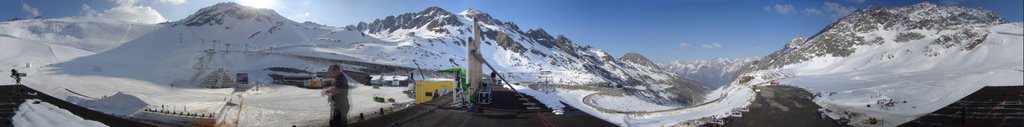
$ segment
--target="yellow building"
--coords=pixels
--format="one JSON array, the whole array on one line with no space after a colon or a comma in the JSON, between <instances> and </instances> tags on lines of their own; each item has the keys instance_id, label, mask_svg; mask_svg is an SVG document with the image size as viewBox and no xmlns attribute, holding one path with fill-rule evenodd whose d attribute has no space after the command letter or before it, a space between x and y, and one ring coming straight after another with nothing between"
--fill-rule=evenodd
<instances>
[{"instance_id":1,"label":"yellow building","mask_svg":"<svg viewBox=\"0 0 1024 127\"><path fill-rule=\"evenodd\" d=\"M323 85L327 85L333 83L333 79L310 79L312 80L308 80L304 81L303 87L310 88L321 88L325 86Z\"/></svg>"},{"instance_id":2,"label":"yellow building","mask_svg":"<svg viewBox=\"0 0 1024 127\"><path fill-rule=\"evenodd\" d=\"M434 92L442 92L447 91L447 93L451 93L453 90L454 80L433 80L431 81L416 81L415 86L415 103L418 104L430 101L438 94Z\"/></svg>"}]
</instances>

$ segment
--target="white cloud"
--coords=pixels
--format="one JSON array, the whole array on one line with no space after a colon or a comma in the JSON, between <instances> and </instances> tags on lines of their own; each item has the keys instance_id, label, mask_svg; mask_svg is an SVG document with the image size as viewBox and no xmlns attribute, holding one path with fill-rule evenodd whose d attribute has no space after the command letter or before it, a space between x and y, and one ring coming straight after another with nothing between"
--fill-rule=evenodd
<instances>
[{"instance_id":1,"label":"white cloud","mask_svg":"<svg viewBox=\"0 0 1024 127\"><path fill-rule=\"evenodd\" d=\"M99 15L99 17L111 18L130 22L149 23L157 23L166 21L166 19L162 17L160 13L148 6L129 5L127 6L116 6L106 11Z\"/></svg>"},{"instance_id":2,"label":"white cloud","mask_svg":"<svg viewBox=\"0 0 1024 127\"><path fill-rule=\"evenodd\" d=\"M94 17L99 15L99 12L95 11L92 7L86 4L82 4L81 9L82 12L80 13L84 16L89 17Z\"/></svg>"},{"instance_id":3,"label":"white cloud","mask_svg":"<svg viewBox=\"0 0 1024 127\"><path fill-rule=\"evenodd\" d=\"M823 10L824 8L825 12L831 13L832 18L839 18L844 17L849 14L857 10L857 9L853 7L843 6L837 3L831 2L825 2L824 5Z\"/></svg>"},{"instance_id":4,"label":"white cloud","mask_svg":"<svg viewBox=\"0 0 1024 127\"><path fill-rule=\"evenodd\" d=\"M115 6L109 9L99 13L94 10L89 6L83 4L82 8L82 12L83 16L92 17L107 18L129 22L148 23L158 23L163 22L167 20L157 11L151 7L142 5L138 5L138 0L113 0Z\"/></svg>"},{"instance_id":5,"label":"white cloud","mask_svg":"<svg viewBox=\"0 0 1024 127\"><path fill-rule=\"evenodd\" d=\"M41 12L37 9L39 8L35 8L27 4L26 2L22 1L22 10L29 13L31 17L36 17L40 16Z\"/></svg>"},{"instance_id":6,"label":"white cloud","mask_svg":"<svg viewBox=\"0 0 1024 127\"><path fill-rule=\"evenodd\" d=\"M186 0L158 0L156 1L163 4L176 5L180 5L186 3Z\"/></svg>"},{"instance_id":7,"label":"white cloud","mask_svg":"<svg viewBox=\"0 0 1024 127\"><path fill-rule=\"evenodd\" d=\"M115 4L120 5L133 5L137 3L138 3L139 0L110 0L115 2Z\"/></svg>"},{"instance_id":8,"label":"white cloud","mask_svg":"<svg viewBox=\"0 0 1024 127\"><path fill-rule=\"evenodd\" d=\"M816 8L806 8L801 11L801 13L802 13L806 15L822 15L823 13L822 11Z\"/></svg>"},{"instance_id":9,"label":"white cloud","mask_svg":"<svg viewBox=\"0 0 1024 127\"><path fill-rule=\"evenodd\" d=\"M768 12L772 12L782 14L788 14L797 12L792 4L774 4L776 5L772 5L764 6L763 9L764 10Z\"/></svg>"},{"instance_id":10,"label":"white cloud","mask_svg":"<svg viewBox=\"0 0 1024 127\"><path fill-rule=\"evenodd\" d=\"M850 2L858 4L861 4L867 1L868 0L848 0L846 1Z\"/></svg>"},{"instance_id":11,"label":"white cloud","mask_svg":"<svg viewBox=\"0 0 1024 127\"><path fill-rule=\"evenodd\" d=\"M717 43L713 43L711 44L702 44L701 47L707 49L712 49L721 48L722 46L721 44Z\"/></svg>"},{"instance_id":12,"label":"white cloud","mask_svg":"<svg viewBox=\"0 0 1024 127\"><path fill-rule=\"evenodd\" d=\"M679 42L679 47L682 48L687 48L691 46L691 44L684 42L680 43Z\"/></svg>"}]
</instances>

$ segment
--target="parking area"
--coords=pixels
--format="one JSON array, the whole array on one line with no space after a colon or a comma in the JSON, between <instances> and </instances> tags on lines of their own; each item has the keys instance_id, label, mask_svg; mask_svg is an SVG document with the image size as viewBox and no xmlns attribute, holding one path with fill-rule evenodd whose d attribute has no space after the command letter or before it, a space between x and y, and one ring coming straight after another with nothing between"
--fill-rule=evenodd
<instances>
[{"instance_id":1,"label":"parking area","mask_svg":"<svg viewBox=\"0 0 1024 127\"><path fill-rule=\"evenodd\" d=\"M799 88L790 86L755 86L754 89L758 91L754 102L748 107L749 112L735 115L741 115L741 117L730 117L723 126L730 127L751 127L755 126L776 127L838 127L849 126L839 124L834 122L830 119L821 117L816 109L822 108L811 101L812 94Z\"/></svg>"}]
</instances>

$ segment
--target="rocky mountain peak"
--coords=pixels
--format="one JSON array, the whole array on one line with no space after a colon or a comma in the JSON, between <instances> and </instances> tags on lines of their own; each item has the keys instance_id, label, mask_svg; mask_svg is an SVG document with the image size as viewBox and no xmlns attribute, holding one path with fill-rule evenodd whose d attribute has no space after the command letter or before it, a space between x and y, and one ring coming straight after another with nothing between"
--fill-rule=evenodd
<instances>
[{"instance_id":1,"label":"rocky mountain peak","mask_svg":"<svg viewBox=\"0 0 1024 127\"><path fill-rule=\"evenodd\" d=\"M184 19L180 20L184 25L189 26L219 25L221 25L231 21L241 21L250 20L258 22L266 22L291 21L281 16L278 13L271 9L249 7L232 2L223 2L207 7L200 9L200 10Z\"/></svg>"},{"instance_id":2,"label":"rocky mountain peak","mask_svg":"<svg viewBox=\"0 0 1024 127\"><path fill-rule=\"evenodd\" d=\"M992 25L1006 23L1006 20L991 11L978 8L970 8L958 6L940 6L926 2L922 2L911 6L901 7L890 7L874 6L852 13L848 17L841 20L838 25L861 25L861 27L852 27L859 32L870 31L882 29L917 29L940 30L957 29L967 27L972 27L982 25ZM870 25L878 25L876 26L868 26Z\"/></svg>"},{"instance_id":3,"label":"rocky mountain peak","mask_svg":"<svg viewBox=\"0 0 1024 127\"><path fill-rule=\"evenodd\" d=\"M420 13L429 12L436 12L447 13L451 13L447 11L442 8L436 6L432 6L425 9L425 10L420 12Z\"/></svg>"},{"instance_id":4,"label":"rocky mountain peak","mask_svg":"<svg viewBox=\"0 0 1024 127\"><path fill-rule=\"evenodd\" d=\"M925 38L926 34L940 37L934 43L941 46L933 46L947 48L954 47L973 38L986 35L977 31L969 31L969 29L981 28L994 25L1007 23L1004 19L991 11L979 8L970 8L958 6L940 6L927 2L901 7L885 7L876 5L863 9L858 10L824 28L813 36L807 38L801 43L799 37L792 40L783 48L765 57L764 61L752 70L777 68L792 64L803 62L812 58L824 56L847 57L856 51L855 46L866 45L878 45L891 42L907 42L913 40ZM870 34L882 31L932 31L930 32L905 32L895 33L895 37ZM945 33L941 31L959 31L952 34Z\"/></svg>"},{"instance_id":5,"label":"rocky mountain peak","mask_svg":"<svg viewBox=\"0 0 1024 127\"><path fill-rule=\"evenodd\" d=\"M526 32L526 36L532 38L538 39L538 41L553 41L554 37L553 37L547 32L542 28L538 28L534 29L531 29ZM545 46L547 46L546 44ZM550 47L549 45L548 47Z\"/></svg>"},{"instance_id":6,"label":"rocky mountain peak","mask_svg":"<svg viewBox=\"0 0 1024 127\"><path fill-rule=\"evenodd\" d=\"M433 6L434 7L429 7L426 9L417 13L416 17L425 17L429 18L446 17L454 16L454 14L439 7Z\"/></svg>"},{"instance_id":7,"label":"rocky mountain peak","mask_svg":"<svg viewBox=\"0 0 1024 127\"><path fill-rule=\"evenodd\" d=\"M629 62L645 66L652 67L657 68L655 69L661 70L659 66L655 63L651 61L644 56L638 53L635 53L631 52L625 54L621 57L618 59L624 62Z\"/></svg>"},{"instance_id":8,"label":"rocky mountain peak","mask_svg":"<svg viewBox=\"0 0 1024 127\"><path fill-rule=\"evenodd\" d=\"M921 9L929 9L933 8L938 7L938 6L932 3L928 2L923 2L915 4L911 6L910 7L910 8Z\"/></svg>"},{"instance_id":9,"label":"rocky mountain peak","mask_svg":"<svg viewBox=\"0 0 1024 127\"><path fill-rule=\"evenodd\" d=\"M799 48L806 40L806 38L802 36L798 36L792 39L786 44L784 48L788 49L792 49Z\"/></svg>"},{"instance_id":10,"label":"rocky mountain peak","mask_svg":"<svg viewBox=\"0 0 1024 127\"><path fill-rule=\"evenodd\" d=\"M468 9L458 14L467 17L471 19L475 18L483 24L500 25L505 24L502 22L492 17L488 14L476 9Z\"/></svg>"},{"instance_id":11,"label":"rocky mountain peak","mask_svg":"<svg viewBox=\"0 0 1024 127\"><path fill-rule=\"evenodd\" d=\"M464 10L464 11L459 14L461 15L485 15L487 14L481 11L476 9L470 8L471 9Z\"/></svg>"},{"instance_id":12,"label":"rocky mountain peak","mask_svg":"<svg viewBox=\"0 0 1024 127\"><path fill-rule=\"evenodd\" d=\"M383 19L378 19L369 23L361 22L356 25L345 26L346 28L364 31L372 34L379 33L390 33L400 29L426 29L437 33L446 34L452 33L446 29L443 29L444 26L462 26L464 23L460 21L456 15L441 8L436 6L434 7L429 7L422 11L414 13L407 13L396 16L388 16Z\"/></svg>"}]
</instances>

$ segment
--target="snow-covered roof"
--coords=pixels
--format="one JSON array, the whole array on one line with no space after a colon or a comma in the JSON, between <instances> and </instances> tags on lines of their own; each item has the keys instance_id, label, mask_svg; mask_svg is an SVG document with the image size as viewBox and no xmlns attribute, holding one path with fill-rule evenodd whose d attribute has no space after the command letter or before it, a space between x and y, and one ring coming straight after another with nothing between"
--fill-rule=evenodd
<instances>
[{"instance_id":1,"label":"snow-covered roof","mask_svg":"<svg viewBox=\"0 0 1024 127\"><path fill-rule=\"evenodd\" d=\"M21 104L15 114L11 119L12 124L15 126L49 126L58 127L56 126L65 127L108 127L102 123L96 121L84 119L66 110L46 102L42 102L36 99L30 99L25 101L27 102Z\"/></svg>"}]
</instances>

